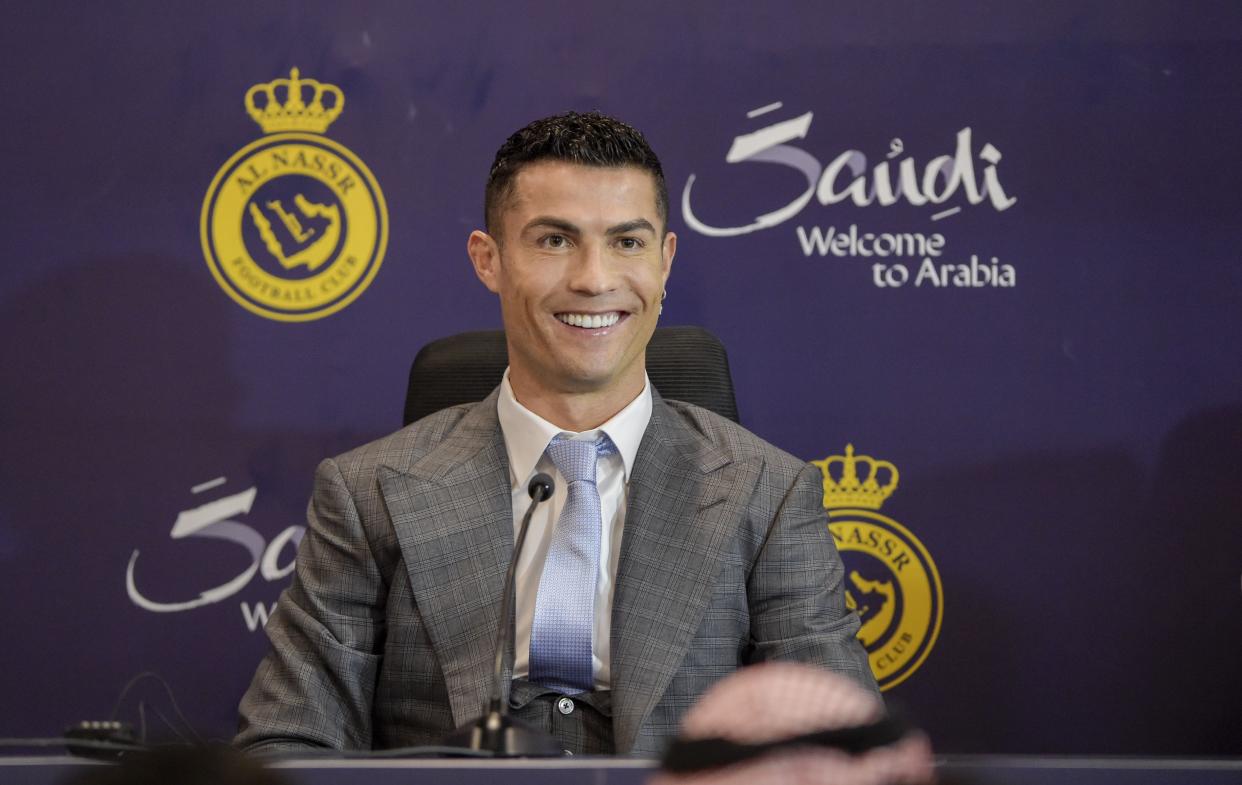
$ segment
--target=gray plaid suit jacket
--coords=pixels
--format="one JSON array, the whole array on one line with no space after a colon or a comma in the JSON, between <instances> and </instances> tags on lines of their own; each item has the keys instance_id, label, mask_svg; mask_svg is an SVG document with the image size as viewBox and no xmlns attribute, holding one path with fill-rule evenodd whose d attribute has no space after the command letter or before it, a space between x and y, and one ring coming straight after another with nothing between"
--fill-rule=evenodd
<instances>
[{"instance_id":1,"label":"gray plaid suit jacket","mask_svg":"<svg viewBox=\"0 0 1242 785\"><path fill-rule=\"evenodd\" d=\"M272 752L317 747L359 749L435 744L452 729L480 715L486 705L502 584L514 543L509 473L494 393L481 403L444 410L385 438L320 465L294 578L266 627L273 645L242 701L238 746ZM826 526L819 471L764 442L728 420L689 404L662 400L658 395L632 471L612 613L612 700L614 745L618 752L657 756L689 707L712 684L746 663L780 658L815 663L849 675L872 691L877 690L864 651L855 636L859 621L844 603L843 568Z\"/></svg>"}]
</instances>

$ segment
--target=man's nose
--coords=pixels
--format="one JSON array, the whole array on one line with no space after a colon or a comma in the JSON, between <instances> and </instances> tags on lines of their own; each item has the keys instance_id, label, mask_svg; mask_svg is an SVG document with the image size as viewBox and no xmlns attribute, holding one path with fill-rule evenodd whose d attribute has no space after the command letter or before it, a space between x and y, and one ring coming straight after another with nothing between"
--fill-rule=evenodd
<instances>
[{"instance_id":1,"label":"man's nose","mask_svg":"<svg viewBox=\"0 0 1242 785\"><path fill-rule=\"evenodd\" d=\"M601 243L586 243L581 247L581 251L571 270L570 286L574 291L594 295L603 294L613 289L615 285L615 273L608 259L606 249Z\"/></svg>"}]
</instances>

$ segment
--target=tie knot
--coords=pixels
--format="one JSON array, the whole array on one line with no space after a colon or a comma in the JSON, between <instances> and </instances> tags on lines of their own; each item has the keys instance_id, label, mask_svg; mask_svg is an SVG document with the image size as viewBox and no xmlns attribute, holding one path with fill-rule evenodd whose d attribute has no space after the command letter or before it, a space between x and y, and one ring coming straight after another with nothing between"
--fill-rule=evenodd
<instances>
[{"instance_id":1,"label":"tie knot","mask_svg":"<svg viewBox=\"0 0 1242 785\"><path fill-rule=\"evenodd\" d=\"M563 436L557 436L550 443L547 449L547 453L567 482L572 483L580 481L596 482L596 474L597 458L616 452L612 442L606 434L601 433L595 441L574 440Z\"/></svg>"}]
</instances>

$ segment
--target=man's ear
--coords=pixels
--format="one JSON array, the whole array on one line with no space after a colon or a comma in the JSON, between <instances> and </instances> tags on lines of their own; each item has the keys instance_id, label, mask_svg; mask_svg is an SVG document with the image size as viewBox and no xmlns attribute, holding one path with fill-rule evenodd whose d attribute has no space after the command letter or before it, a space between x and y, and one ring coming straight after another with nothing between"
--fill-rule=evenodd
<instances>
[{"instance_id":1,"label":"man's ear","mask_svg":"<svg viewBox=\"0 0 1242 785\"><path fill-rule=\"evenodd\" d=\"M676 251L677 237L675 233L671 232L666 232L662 244L662 252L663 276L666 283L671 271L671 267Z\"/></svg>"},{"instance_id":2,"label":"man's ear","mask_svg":"<svg viewBox=\"0 0 1242 785\"><path fill-rule=\"evenodd\" d=\"M467 250L478 278L493 293L499 293L500 255L498 244L492 236L480 230L475 230L470 234L467 244Z\"/></svg>"}]
</instances>

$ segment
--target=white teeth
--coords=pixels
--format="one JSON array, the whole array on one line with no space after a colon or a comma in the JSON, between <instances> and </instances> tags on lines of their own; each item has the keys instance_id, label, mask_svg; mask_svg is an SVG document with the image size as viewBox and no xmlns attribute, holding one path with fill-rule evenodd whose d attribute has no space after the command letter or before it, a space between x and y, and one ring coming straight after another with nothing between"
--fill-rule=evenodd
<instances>
[{"instance_id":1,"label":"white teeth","mask_svg":"<svg viewBox=\"0 0 1242 785\"><path fill-rule=\"evenodd\" d=\"M621 317L619 312L610 312L605 314L590 314L562 313L556 315L559 320L569 325L582 328L595 329L609 327L617 323Z\"/></svg>"}]
</instances>

